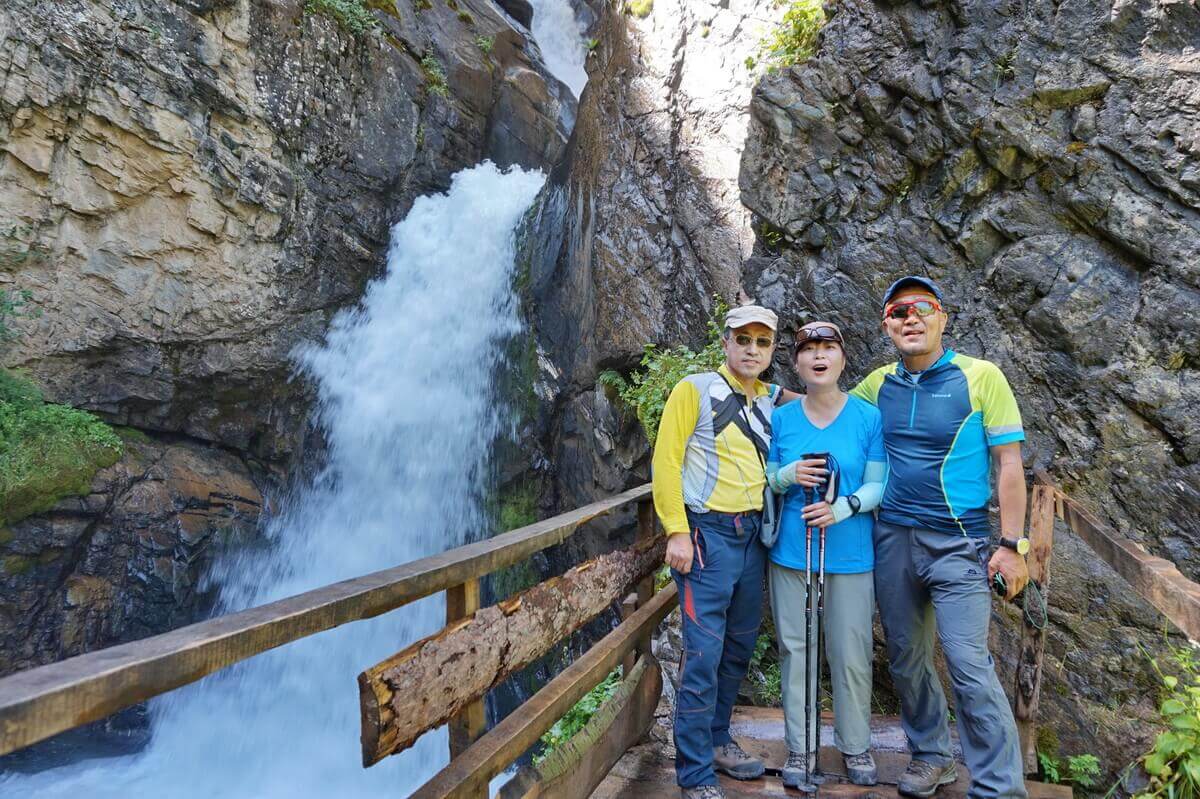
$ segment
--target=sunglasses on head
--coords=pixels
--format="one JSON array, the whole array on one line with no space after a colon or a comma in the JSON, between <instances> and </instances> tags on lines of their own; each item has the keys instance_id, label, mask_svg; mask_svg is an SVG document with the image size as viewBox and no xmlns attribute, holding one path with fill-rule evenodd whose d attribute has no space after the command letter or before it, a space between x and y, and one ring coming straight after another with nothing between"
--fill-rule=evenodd
<instances>
[{"instance_id":1,"label":"sunglasses on head","mask_svg":"<svg viewBox=\"0 0 1200 799\"><path fill-rule=\"evenodd\" d=\"M796 342L797 347L811 341L827 341L844 344L841 334L835 328L828 326L817 326L809 328L802 328L797 331Z\"/></svg>"},{"instance_id":2,"label":"sunglasses on head","mask_svg":"<svg viewBox=\"0 0 1200 799\"><path fill-rule=\"evenodd\" d=\"M743 333L738 333L733 336L735 342L742 347L748 347L753 341L759 349L768 349L773 346L774 342L773 338L762 336L753 336Z\"/></svg>"},{"instance_id":3,"label":"sunglasses on head","mask_svg":"<svg viewBox=\"0 0 1200 799\"><path fill-rule=\"evenodd\" d=\"M894 319L899 320L906 319L914 313L920 317L928 317L943 310L942 306L937 302L932 300L918 300L909 302L898 302L890 304L885 308L884 319Z\"/></svg>"}]
</instances>

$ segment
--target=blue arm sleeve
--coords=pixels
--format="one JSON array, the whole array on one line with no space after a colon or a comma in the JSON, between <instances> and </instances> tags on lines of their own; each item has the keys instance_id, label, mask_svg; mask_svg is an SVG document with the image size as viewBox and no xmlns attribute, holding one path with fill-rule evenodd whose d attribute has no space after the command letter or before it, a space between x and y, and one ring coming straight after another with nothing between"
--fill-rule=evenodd
<instances>
[{"instance_id":1,"label":"blue arm sleeve","mask_svg":"<svg viewBox=\"0 0 1200 799\"><path fill-rule=\"evenodd\" d=\"M854 494L859 500L860 506L859 513L866 513L878 507L882 498L887 466L884 461L868 461L864 470L864 481L862 485ZM831 507L836 524L851 516L851 508L845 496L838 498Z\"/></svg>"}]
</instances>

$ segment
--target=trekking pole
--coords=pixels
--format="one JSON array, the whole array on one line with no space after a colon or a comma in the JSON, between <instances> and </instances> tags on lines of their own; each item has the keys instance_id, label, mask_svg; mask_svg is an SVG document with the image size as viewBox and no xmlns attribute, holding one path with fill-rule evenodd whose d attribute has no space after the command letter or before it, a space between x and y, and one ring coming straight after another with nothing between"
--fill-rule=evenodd
<instances>
[{"instance_id":1,"label":"trekking pole","mask_svg":"<svg viewBox=\"0 0 1200 799\"><path fill-rule=\"evenodd\" d=\"M805 709L804 728L804 781L798 785L798 789L806 793L815 793L817 789L813 781L809 764L812 718L812 659L811 654L813 609L816 603L812 578L812 527L806 524L805 554L806 566L805 580L806 592L805 623L805 656L804 705Z\"/></svg>"},{"instance_id":2,"label":"trekking pole","mask_svg":"<svg viewBox=\"0 0 1200 799\"><path fill-rule=\"evenodd\" d=\"M819 776L821 772L819 761L821 742L821 708L820 693L821 689L822 637L823 618L825 599L824 588L826 528L822 527L819 534L819 554L816 627L816 657L817 661L816 684L815 716L816 720L815 743L816 756L815 761L815 771ZM814 503L819 500L819 496L814 496ZM820 490L814 489L814 495Z\"/></svg>"}]
</instances>

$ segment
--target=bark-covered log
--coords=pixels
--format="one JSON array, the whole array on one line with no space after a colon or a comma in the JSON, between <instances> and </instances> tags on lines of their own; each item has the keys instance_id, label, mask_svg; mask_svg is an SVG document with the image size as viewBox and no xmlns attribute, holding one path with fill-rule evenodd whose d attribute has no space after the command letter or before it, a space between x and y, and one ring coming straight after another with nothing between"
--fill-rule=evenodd
<instances>
[{"instance_id":1,"label":"bark-covered log","mask_svg":"<svg viewBox=\"0 0 1200 799\"><path fill-rule=\"evenodd\" d=\"M411 745L424 732L445 723L471 701L483 695L510 674L530 664L567 635L587 623L662 563L665 543L660 537L593 559L497 605L479 610L471 617L448 627L363 672L359 677L362 718L363 765L368 766Z\"/></svg>"}]
</instances>

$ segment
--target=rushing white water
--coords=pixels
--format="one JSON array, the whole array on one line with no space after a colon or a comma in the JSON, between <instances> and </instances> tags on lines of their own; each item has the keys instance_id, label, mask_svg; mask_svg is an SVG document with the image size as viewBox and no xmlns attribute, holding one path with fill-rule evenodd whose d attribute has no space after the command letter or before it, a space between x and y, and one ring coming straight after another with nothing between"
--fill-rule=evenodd
<instances>
[{"instance_id":1,"label":"rushing white water","mask_svg":"<svg viewBox=\"0 0 1200 799\"><path fill-rule=\"evenodd\" d=\"M505 339L520 330L513 285L513 229L543 183L542 174L515 169L505 174L488 162L457 174L447 195L419 198L406 219L394 226L386 276L370 285L360 306L337 316L324 343L299 352L300 367L319 387L319 420L328 440L328 462L313 482L292 496L269 525L272 547L220 563L216 577L226 611L252 606L462 545L470 531L482 531L486 523L481 505L490 445L509 419L491 389ZM157 701L152 707L153 735L145 752L120 760L96 761L0 783L0 795L48 797L234 797L275 798L407 795L447 761L445 733L426 735L413 750L363 771L359 753L356 673L444 624L443 599L434 597L375 620L356 623L275 650Z\"/></svg>"},{"instance_id":2,"label":"rushing white water","mask_svg":"<svg viewBox=\"0 0 1200 799\"><path fill-rule=\"evenodd\" d=\"M534 13L532 24L532 32L541 50L548 69L571 89L576 98L580 96L588 79L584 66L587 53L584 41L584 32L575 15L570 3L563 0L530 0Z\"/></svg>"}]
</instances>

